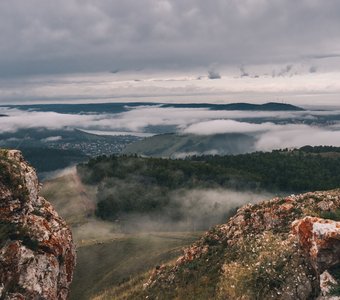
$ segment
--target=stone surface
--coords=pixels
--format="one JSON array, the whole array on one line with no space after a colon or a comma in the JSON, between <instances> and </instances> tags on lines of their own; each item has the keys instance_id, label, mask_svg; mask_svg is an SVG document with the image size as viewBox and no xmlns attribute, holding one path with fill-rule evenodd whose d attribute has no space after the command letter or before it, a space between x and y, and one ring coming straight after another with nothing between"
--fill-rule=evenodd
<instances>
[{"instance_id":1,"label":"stone surface","mask_svg":"<svg viewBox=\"0 0 340 300\"><path fill-rule=\"evenodd\" d=\"M197 242L183 251L183 255L172 264L162 266L155 270L145 284L142 296L151 299L160 299L165 292L169 298L184 299L188 288L197 298L204 297L214 299L279 299L283 300L308 299L339 299L339 297L329 294L334 284L338 286L339 282L333 277L332 270L340 268L340 238L339 233L340 223L319 216L336 214L340 207L340 189L330 191L314 192L298 195L293 195L283 198L277 198L252 205L246 205L239 209L234 217L230 218L226 224L216 226L209 231ZM202 288L206 281L210 283Z\"/></svg>"},{"instance_id":2,"label":"stone surface","mask_svg":"<svg viewBox=\"0 0 340 300\"><path fill-rule=\"evenodd\" d=\"M34 169L26 163L19 151L8 151L0 150L0 270L0 299L67 299L69 287L73 277L73 272L75 265L75 247L73 243L71 231L64 221L60 218L49 202L39 196L39 183Z\"/></svg>"},{"instance_id":3,"label":"stone surface","mask_svg":"<svg viewBox=\"0 0 340 300\"><path fill-rule=\"evenodd\" d=\"M333 276L327 271L324 271L320 276L320 284L321 296L325 297L326 296L329 294L333 285L337 284L337 282Z\"/></svg>"},{"instance_id":4,"label":"stone surface","mask_svg":"<svg viewBox=\"0 0 340 300\"><path fill-rule=\"evenodd\" d=\"M316 271L320 274L326 270L340 263L340 222L314 217L307 217L293 222L292 227L293 233L296 234L302 247L308 254L312 264Z\"/></svg>"}]
</instances>

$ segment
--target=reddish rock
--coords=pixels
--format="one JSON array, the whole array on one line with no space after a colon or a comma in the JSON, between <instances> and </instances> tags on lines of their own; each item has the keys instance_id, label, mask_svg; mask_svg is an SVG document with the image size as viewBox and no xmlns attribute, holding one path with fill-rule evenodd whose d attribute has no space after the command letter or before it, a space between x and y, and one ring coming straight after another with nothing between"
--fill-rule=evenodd
<instances>
[{"instance_id":1,"label":"reddish rock","mask_svg":"<svg viewBox=\"0 0 340 300\"><path fill-rule=\"evenodd\" d=\"M333 286L337 284L337 282L331 274L327 271L324 271L320 276L320 282L321 296L323 297L328 296Z\"/></svg>"},{"instance_id":2,"label":"reddish rock","mask_svg":"<svg viewBox=\"0 0 340 300\"><path fill-rule=\"evenodd\" d=\"M73 243L71 231L64 221L60 218L49 202L38 195L39 189L39 183L34 169L27 164L19 151L6 151L0 150L0 231L6 232L1 236L0 247L0 299L67 299L75 265L75 247Z\"/></svg>"},{"instance_id":3,"label":"reddish rock","mask_svg":"<svg viewBox=\"0 0 340 300\"><path fill-rule=\"evenodd\" d=\"M340 263L340 222L313 217L307 217L293 222L292 227L293 233L297 235L301 246L309 256L312 264L319 274L323 273L326 270Z\"/></svg>"},{"instance_id":4,"label":"reddish rock","mask_svg":"<svg viewBox=\"0 0 340 300\"><path fill-rule=\"evenodd\" d=\"M183 254L174 264L157 269L144 286L143 297L150 299L163 299L164 292L169 293L168 299L186 299L186 288L190 288L192 294L197 287L198 294L190 295L193 299L202 297L202 286L206 281L205 277L209 275L207 288L211 294L206 296L206 299L267 299L290 300L301 299L336 300L340 297L328 295L336 279L332 275L333 270L340 265L339 222L312 217L308 217L309 213L318 214L324 211L337 211L340 207L340 189L330 191L313 192L281 198L277 197L268 201L242 207L237 212L226 224L216 226L209 231L199 240L191 246L184 249ZM260 297L259 293L265 290L258 290L263 279L277 284ZM254 276L258 276L260 284L246 285L252 282ZM227 267L230 273L225 273Z\"/></svg>"}]
</instances>

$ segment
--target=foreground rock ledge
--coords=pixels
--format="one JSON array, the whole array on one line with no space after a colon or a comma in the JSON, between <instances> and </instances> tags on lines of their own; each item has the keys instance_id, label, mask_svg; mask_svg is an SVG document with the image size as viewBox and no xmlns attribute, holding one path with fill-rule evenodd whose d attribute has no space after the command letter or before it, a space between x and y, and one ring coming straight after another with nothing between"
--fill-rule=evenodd
<instances>
[{"instance_id":1,"label":"foreground rock ledge","mask_svg":"<svg viewBox=\"0 0 340 300\"><path fill-rule=\"evenodd\" d=\"M75 247L73 243L71 231L64 221L60 218L50 203L38 195L39 189L39 183L34 169L26 163L19 151L13 151L0 150L0 299L67 299L75 265Z\"/></svg>"},{"instance_id":2,"label":"foreground rock ledge","mask_svg":"<svg viewBox=\"0 0 340 300\"><path fill-rule=\"evenodd\" d=\"M131 299L210 299L228 299L251 300L255 299L304 300L314 299L323 300L339 300L340 281L339 277L340 265L340 222L338 221L340 209L340 189L328 191L314 192L280 198L276 198L256 204L243 206L226 224L215 226L199 240L191 246L185 249L183 255L171 264L159 266L152 272L151 276L141 289L131 291Z\"/></svg>"}]
</instances>

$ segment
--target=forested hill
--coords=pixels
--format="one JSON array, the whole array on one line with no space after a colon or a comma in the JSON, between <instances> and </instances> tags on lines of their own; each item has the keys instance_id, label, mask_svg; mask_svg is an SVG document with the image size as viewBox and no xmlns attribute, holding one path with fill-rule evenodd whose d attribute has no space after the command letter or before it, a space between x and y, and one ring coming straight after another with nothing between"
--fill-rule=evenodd
<instances>
[{"instance_id":1,"label":"forested hill","mask_svg":"<svg viewBox=\"0 0 340 300\"><path fill-rule=\"evenodd\" d=\"M154 158L145 158L134 156L103 156L92 159L86 164L80 164L77 170L84 183L98 185L98 200L97 215L105 219L115 219L125 213L150 213L161 212L166 207L172 206L171 218L180 216L176 210L177 203L171 203L170 192L178 190L217 188L230 188L238 190L263 191L268 191L276 193L294 193L312 190L325 190L340 187L340 149L332 147L305 147L298 150L281 150L268 153L258 152L250 154L222 156L203 156L191 157L184 160L177 160Z\"/></svg>"},{"instance_id":2,"label":"forested hill","mask_svg":"<svg viewBox=\"0 0 340 300\"><path fill-rule=\"evenodd\" d=\"M300 107L284 103L271 102L263 104L239 103L221 104L195 103L167 104L163 104L162 107L190 108L207 108L213 110L227 110L234 111L232 110L255 111L303 111L304 109Z\"/></svg>"},{"instance_id":3,"label":"forested hill","mask_svg":"<svg viewBox=\"0 0 340 300\"><path fill-rule=\"evenodd\" d=\"M200 108L214 110L229 110L258 111L303 111L303 108L293 105L285 103L271 102L262 104L242 103L217 104L205 103L167 103L145 102L135 102L121 103L118 102L114 103L99 103L59 104L40 104L18 105L0 105L0 106L14 108L22 110L41 111L49 112L50 111L66 114L81 114L104 113L121 113L137 107L148 106L152 107L153 106L181 108Z\"/></svg>"}]
</instances>

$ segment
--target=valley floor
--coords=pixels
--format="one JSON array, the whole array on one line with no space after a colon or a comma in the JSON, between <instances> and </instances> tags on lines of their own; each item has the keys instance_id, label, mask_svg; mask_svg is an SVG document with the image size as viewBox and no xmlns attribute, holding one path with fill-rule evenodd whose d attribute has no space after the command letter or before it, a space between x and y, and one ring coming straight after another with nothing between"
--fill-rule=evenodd
<instances>
[{"instance_id":1,"label":"valley floor","mask_svg":"<svg viewBox=\"0 0 340 300\"><path fill-rule=\"evenodd\" d=\"M196 240L203 233L199 232L167 232L124 234L119 232L116 225L110 222L100 221L94 217L95 199L95 192L92 188L81 183L75 169L60 177L45 182L41 193L49 200L64 219L71 225L74 238L77 245L77 264L73 282L71 288L70 299L93 299L97 294L101 297L116 298L113 294L119 286L133 278L138 278L156 266L179 256L183 247L187 246Z\"/></svg>"},{"instance_id":2,"label":"valley floor","mask_svg":"<svg viewBox=\"0 0 340 300\"><path fill-rule=\"evenodd\" d=\"M112 290L132 278L136 278L158 265L169 261L180 255L182 248L194 242L202 233L179 233L164 233L129 235L105 242L98 241L94 244L90 244L78 247L77 260L77 265L73 282L71 288L70 299L91 299L94 295L106 293L111 299L115 299Z\"/></svg>"}]
</instances>

